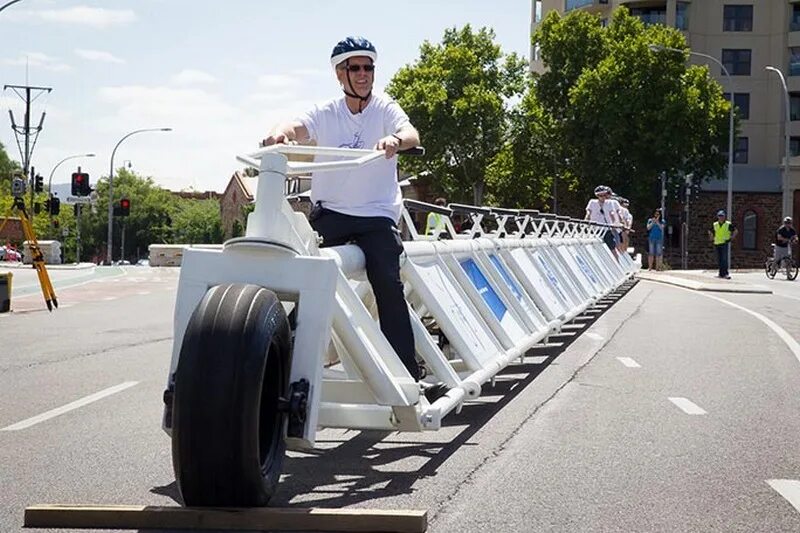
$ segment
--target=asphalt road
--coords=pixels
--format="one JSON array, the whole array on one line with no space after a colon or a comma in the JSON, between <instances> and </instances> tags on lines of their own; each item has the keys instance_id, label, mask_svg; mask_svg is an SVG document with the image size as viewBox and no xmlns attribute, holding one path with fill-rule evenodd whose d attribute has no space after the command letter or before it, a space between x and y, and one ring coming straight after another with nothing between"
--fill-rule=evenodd
<instances>
[{"instance_id":1,"label":"asphalt road","mask_svg":"<svg viewBox=\"0 0 800 533\"><path fill-rule=\"evenodd\" d=\"M775 285L773 295L704 294L642 281L562 351L554 347L532 351L524 364L508 368L478 401L468 404L437 433L415 434L326 430L320 433L321 451L311 454L290 453L275 505L427 509L431 531L800 531L800 512L790 501L800 497L800 394L800 357L759 315L795 339L800 338L800 284L744 273L760 284ZM82 503L176 505L169 441L160 429L161 395L169 362L177 269L124 268L52 273L62 307L49 314L36 293L14 299L24 310L0 316L0 532L21 531L23 508L36 503ZM56 416L42 414L97 394L102 397ZM17 288L35 286L35 279L14 271Z\"/></svg>"}]
</instances>

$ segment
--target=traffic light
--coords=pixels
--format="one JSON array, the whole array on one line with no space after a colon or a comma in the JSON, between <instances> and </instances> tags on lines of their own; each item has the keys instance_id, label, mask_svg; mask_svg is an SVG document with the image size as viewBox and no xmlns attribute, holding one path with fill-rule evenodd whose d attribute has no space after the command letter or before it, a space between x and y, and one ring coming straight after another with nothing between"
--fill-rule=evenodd
<instances>
[{"instance_id":1,"label":"traffic light","mask_svg":"<svg viewBox=\"0 0 800 533\"><path fill-rule=\"evenodd\" d=\"M40 175L36 175L34 178L34 192L38 193L43 192L43 177Z\"/></svg>"},{"instance_id":2,"label":"traffic light","mask_svg":"<svg viewBox=\"0 0 800 533\"><path fill-rule=\"evenodd\" d=\"M120 216L129 216L130 212L130 200L126 198L124 198L120 200Z\"/></svg>"},{"instance_id":3,"label":"traffic light","mask_svg":"<svg viewBox=\"0 0 800 533\"><path fill-rule=\"evenodd\" d=\"M89 181L89 173L76 172L72 173L71 190L72 196L88 196L91 192Z\"/></svg>"},{"instance_id":4,"label":"traffic light","mask_svg":"<svg viewBox=\"0 0 800 533\"><path fill-rule=\"evenodd\" d=\"M49 207L48 212L53 216L59 215L60 211L60 199L57 197L52 197L49 201Z\"/></svg>"}]
</instances>

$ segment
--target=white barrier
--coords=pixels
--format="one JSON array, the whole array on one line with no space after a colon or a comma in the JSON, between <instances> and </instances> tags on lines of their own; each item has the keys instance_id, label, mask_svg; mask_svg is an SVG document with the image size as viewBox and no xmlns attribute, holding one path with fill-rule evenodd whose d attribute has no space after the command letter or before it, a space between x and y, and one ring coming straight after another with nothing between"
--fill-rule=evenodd
<instances>
[{"instance_id":1,"label":"white barrier","mask_svg":"<svg viewBox=\"0 0 800 533\"><path fill-rule=\"evenodd\" d=\"M364 255L355 244L319 249L317 238L304 216L292 210L281 194L287 175L361 166L384 156L382 152L303 146L273 146L239 159L260 169L258 204L248 220L246 236L230 240L220 249L184 249L176 306L174 344L167 387L164 428L173 431L173 453L178 481L188 505L244 505L269 499L270 492L218 501L219 489L208 504L202 496L203 485L191 472L218 468L216 477L235 477L221 458L197 463L185 457L214 456L196 451L205 444L202 434L177 437L189 431L202 431L182 403L191 394L204 405L227 393L199 389L203 380L252 371L252 359L263 360L256 405L274 415L270 445L281 451L283 442L293 449L313 448L318 427L333 427L415 431L440 429L443 417L480 393L483 384L629 278L635 270L632 261L615 259L600 238L606 227L532 211L503 210L459 205L436 209L445 218L444 229L429 236L419 235L407 210L402 212L413 240L405 243L401 269L418 355L426 371L425 382L444 384L449 390L431 404L383 335L376 319L374 297L364 277ZM292 349L280 354L243 345L252 309L236 325L234 305L251 293L231 284L267 288L289 313L293 339ZM347 156L357 159L319 163L286 162L289 153ZM473 220L468 232L457 235L449 217L456 210ZM276 457L261 466L261 476L279 476L280 461ZM219 357L216 367L193 373L192 366ZM223 411L216 403L202 424L213 424ZM285 379L276 379L267 369L285 368ZM239 391L239 382L221 382L224 390ZM233 304L215 286L239 295ZM266 422L262 420L251 430L262 438ZM219 319L236 333L219 333ZM235 442L247 450L246 431ZM425 209L427 204L409 202L408 208ZM272 406L264 395L275 389ZM269 324L286 321L280 313ZM191 403L192 412L202 411L203 406ZM493 218L495 230L484 230ZM255 295L250 307L258 309ZM239 411L225 416L241 417Z\"/></svg>"}]
</instances>

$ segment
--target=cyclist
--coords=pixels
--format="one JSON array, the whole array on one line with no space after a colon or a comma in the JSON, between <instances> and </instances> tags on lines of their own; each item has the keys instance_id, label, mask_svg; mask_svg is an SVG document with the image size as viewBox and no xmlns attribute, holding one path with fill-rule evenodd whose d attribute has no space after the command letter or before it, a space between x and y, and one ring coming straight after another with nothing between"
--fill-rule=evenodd
<instances>
[{"instance_id":1,"label":"cyclist","mask_svg":"<svg viewBox=\"0 0 800 533\"><path fill-rule=\"evenodd\" d=\"M397 178L396 152L419 145L419 135L398 103L386 95L373 93L377 51L373 44L363 37L348 37L335 45L330 58L331 64L344 95L313 107L292 121L279 125L261 144L266 145L313 139L321 146L385 149L386 161L362 169L329 172L313 183L311 199L314 205L309 216L310 223L323 240L322 246L335 246L353 242L362 249L366 260L366 274L375 294L381 330L413 378L419 381L421 372L416 359L414 339L400 275L399 256L404 251L397 225L401 210L401 193ZM431 394L426 389L426 395L430 400L444 392L439 388Z\"/></svg>"},{"instance_id":2,"label":"cyclist","mask_svg":"<svg viewBox=\"0 0 800 533\"><path fill-rule=\"evenodd\" d=\"M783 258L791 258L791 244L798 242L798 238L797 233L793 226L792 218L787 216L783 219L783 223L776 231L775 239L774 256L773 268L777 270L780 266Z\"/></svg>"},{"instance_id":3,"label":"cyclist","mask_svg":"<svg viewBox=\"0 0 800 533\"><path fill-rule=\"evenodd\" d=\"M586 210L585 219L598 223L617 226L621 223L621 218L619 214L619 205L615 200L611 199L612 191L610 187L602 185L598 185L594 191L596 199L592 199L587 203ZM603 236L603 240L612 252L615 257L617 257L617 245L616 230L612 229L608 229Z\"/></svg>"}]
</instances>

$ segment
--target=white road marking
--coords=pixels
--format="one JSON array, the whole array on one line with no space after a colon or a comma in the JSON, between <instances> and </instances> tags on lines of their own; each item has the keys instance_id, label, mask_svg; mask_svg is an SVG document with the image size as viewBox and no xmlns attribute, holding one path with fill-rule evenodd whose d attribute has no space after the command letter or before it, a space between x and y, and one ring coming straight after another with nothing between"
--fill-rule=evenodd
<instances>
[{"instance_id":1,"label":"white road marking","mask_svg":"<svg viewBox=\"0 0 800 533\"><path fill-rule=\"evenodd\" d=\"M589 338L590 338L594 340L601 341L605 339L603 336L597 333L593 332L586 332L584 335Z\"/></svg>"},{"instance_id":2,"label":"white road marking","mask_svg":"<svg viewBox=\"0 0 800 533\"><path fill-rule=\"evenodd\" d=\"M776 479L766 481L769 485L789 502L796 510L800 512L800 481L796 480Z\"/></svg>"},{"instance_id":3,"label":"white road marking","mask_svg":"<svg viewBox=\"0 0 800 533\"><path fill-rule=\"evenodd\" d=\"M785 343L800 363L800 343L796 340L778 324L761 314L737 304L719 297L692 291L703 296L719 301L749 314L761 321L776 333Z\"/></svg>"},{"instance_id":4,"label":"white road marking","mask_svg":"<svg viewBox=\"0 0 800 533\"><path fill-rule=\"evenodd\" d=\"M708 413L700 407L686 398L680 397L669 397L668 399L679 408L687 414L692 415L704 415Z\"/></svg>"},{"instance_id":5,"label":"white road marking","mask_svg":"<svg viewBox=\"0 0 800 533\"><path fill-rule=\"evenodd\" d=\"M0 431L15 431L25 429L39 423L53 418L84 406L137 385L140 382L134 381L129 381L103 390L41 414L21 421L6 427L0 429Z\"/></svg>"},{"instance_id":6,"label":"white road marking","mask_svg":"<svg viewBox=\"0 0 800 533\"><path fill-rule=\"evenodd\" d=\"M141 291L136 294L140 295L149 295L150 293L150 291Z\"/></svg>"},{"instance_id":7,"label":"white road marking","mask_svg":"<svg viewBox=\"0 0 800 533\"><path fill-rule=\"evenodd\" d=\"M617 357L617 361L618 360L625 366L629 368L639 368L641 367L636 361L631 358L627 357Z\"/></svg>"},{"instance_id":8,"label":"white road marking","mask_svg":"<svg viewBox=\"0 0 800 533\"><path fill-rule=\"evenodd\" d=\"M106 297L102 299L105 301L109 301L114 300L117 298L115 297Z\"/></svg>"}]
</instances>

